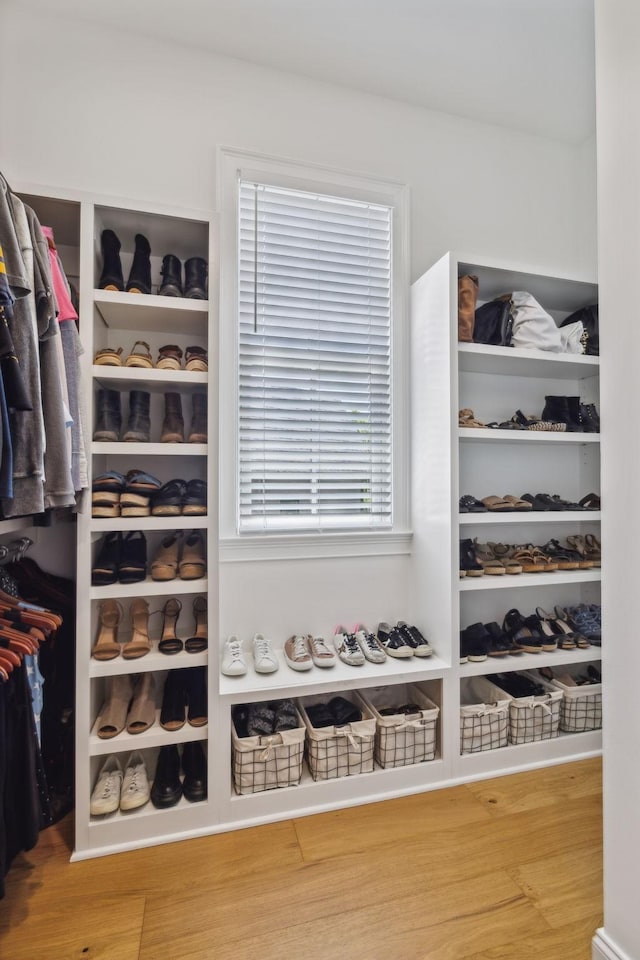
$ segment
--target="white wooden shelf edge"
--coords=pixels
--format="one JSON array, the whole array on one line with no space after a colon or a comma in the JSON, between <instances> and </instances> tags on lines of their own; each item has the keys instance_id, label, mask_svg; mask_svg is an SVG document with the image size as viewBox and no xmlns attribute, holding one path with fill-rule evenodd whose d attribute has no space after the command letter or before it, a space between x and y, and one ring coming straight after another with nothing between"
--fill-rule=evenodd
<instances>
[{"instance_id":1,"label":"white wooden shelf edge","mask_svg":"<svg viewBox=\"0 0 640 960\"><path fill-rule=\"evenodd\" d=\"M186 669L193 666L206 666L208 659L207 651L196 654L190 654L185 651L174 655L165 655L157 650L157 641L152 643L152 650L145 656L131 660L125 660L120 656L108 661L99 661L92 658L90 662L89 676L93 678L118 675L131 675L139 673L181 669Z\"/></svg>"},{"instance_id":2,"label":"white wooden shelf edge","mask_svg":"<svg viewBox=\"0 0 640 960\"><path fill-rule=\"evenodd\" d=\"M524 573L516 575L484 575L480 577L465 577L459 579L459 591L464 592L503 589L516 589L524 587L537 587L550 585L589 582L598 582L601 578L601 571L599 567L587 570L543 572L539 573Z\"/></svg>"},{"instance_id":3,"label":"white wooden shelf edge","mask_svg":"<svg viewBox=\"0 0 640 960\"><path fill-rule=\"evenodd\" d=\"M151 308L155 311L184 312L207 314L209 305L209 300L202 300L173 297L160 296L156 294L134 294L123 291L115 291L94 289L93 298L96 304L120 305L136 309Z\"/></svg>"},{"instance_id":4,"label":"white wooden shelf edge","mask_svg":"<svg viewBox=\"0 0 640 960\"><path fill-rule=\"evenodd\" d=\"M579 432L557 432L479 428L459 428L458 432L460 441L515 443L552 443L591 444L600 442L600 434Z\"/></svg>"},{"instance_id":5,"label":"white wooden shelf edge","mask_svg":"<svg viewBox=\"0 0 640 960\"><path fill-rule=\"evenodd\" d=\"M131 442L98 442L94 441L91 445L91 452L95 455L113 455L130 457L147 456L179 456L183 457L198 456L206 456L208 452L208 445L196 443L169 443L151 442L147 443Z\"/></svg>"},{"instance_id":6,"label":"white wooden shelf edge","mask_svg":"<svg viewBox=\"0 0 640 960\"><path fill-rule=\"evenodd\" d=\"M169 581L155 581L148 579L130 584L116 583L104 586L91 586L90 591L90 598L96 600L101 599L141 597L148 596L179 596L183 594L206 593L208 588L207 577L193 580L186 580L176 579Z\"/></svg>"},{"instance_id":7,"label":"white wooden shelf edge","mask_svg":"<svg viewBox=\"0 0 640 960\"><path fill-rule=\"evenodd\" d=\"M592 646L587 649L578 649L571 651L556 650L555 652L534 654L523 653L518 655L510 655L499 657L489 657L484 661L459 664L459 674L461 679L474 676L483 676L488 674L527 670L532 670L542 667L562 667L572 664L598 662L601 657L601 647Z\"/></svg>"},{"instance_id":8,"label":"white wooden shelf edge","mask_svg":"<svg viewBox=\"0 0 640 960\"><path fill-rule=\"evenodd\" d=\"M179 730L171 732L165 730L159 725L160 711L156 711L156 720L153 726L143 733L132 735L125 730L117 736L109 739L102 739L97 736L97 729L98 719L94 724L89 739L89 749L90 755L95 756L119 752L149 749L177 743L181 743L207 739L208 733L208 725L197 727L192 726L187 723Z\"/></svg>"},{"instance_id":9,"label":"white wooden shelf edge","mask_svg":"<svg viewBox=\"0 0 640 960\"><path fill-rule=\"evenodd\" d=\"M486 513L462 513L458 515L459 526L475 525L480 524L485 525L533 523L533 524L550 522L562 524L573 523L601 522L601 511L536 511L508 512L490 511Z\"/></svg>"}]
</instances>

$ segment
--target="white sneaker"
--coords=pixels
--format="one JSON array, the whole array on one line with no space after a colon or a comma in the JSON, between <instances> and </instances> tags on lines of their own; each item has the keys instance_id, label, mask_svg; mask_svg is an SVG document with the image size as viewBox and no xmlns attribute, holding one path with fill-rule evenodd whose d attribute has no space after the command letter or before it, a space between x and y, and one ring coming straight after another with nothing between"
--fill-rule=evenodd
<instances>
[{"instance_id":1,"label":"white sneaker","mask_svg":"<svg viewBox=\"0 0 640 960\"><path fill-rule=\"evenodd\" d=\"M387 657L386 651L382 648L375 635L368 630L365 625L360 623L355 625L353 629L357 643L366 659L373 663L382 663L386 661Z\"/></svg>"},{"instance_id":2,"label":"white sneaker","mask_svg":"<svg viewBox=\"0 0 640 960\"><path fill-rule=\"evenodd\" d=\"M283 651L284 657L289 667L297 671L306 671L312 669L313 665L312 657L306 636L298 635L293 635L285 642Z\"/></svg>"},{"instance_id":3,"label":"white sneaker","mask_svg":"<svg viewBox=\"0 0 640 960\"><path fill-rule=\"evenodd\" d=\"M277 671L279 664L272 647L271 641L260 634L255 634L253 641L253 652L255 669L257 673L267 674Z\"/></svg>"},{"instance_id":4,"label":"white sneaker","mask_svg":"<svg viewBox=\"0 0 640 960\"><path fill-rule=\"evenodd\" d=\"M347 664L357 666L365 664L365 657L353 633L349 633L343 626L340 625L335 628L334 638L334 645L340 659Z\"/></svg>"},{"instance_id":5,"label":"white sneaker","mask_svg":"<svg viewBox=\"0 0 640 960\"><path fill-rule=\"evenodd\" d=\"M244 658L242 649L241 642L236 635L231 635L225 643L221 669L222 674L228 676L240 676L245 674L247 670L247 664Z\"/></svg>"},{"instance_id":6,"label":"white sneaker","mask_svg":"<svg viewBox=\"0 0 640 960\"><path fill-rule=\"evenodd\" d=\"M335 666L336 662L336 658L335 654L328 646L324 638L320 636L316 637L308 634L307 639L309 649L314 665L323 668L329 668Z\"/></svg>"},{"instance_id":7,"label":"white sneaker","mask_svg":"<svg viewBox=\"0 0 640 960\"><path fill-rule=\"evenodd\" d=\"M90 815L95 816L100 816L115 812L119 808L123 776L122 771L118 758L114 755L110 755L102 767L90 799Z\"/></svg>"},{"instance_id":8,"label":"white sneaker","mask_svg":"<svg viewBox=\"0 0 640 960\"><path fill-rule=\"evenodd\" d=\"M125 770L120 799L120 810L127 811L136 809L146 804L150 797L150 788L145 764L141 752L133 752L128 759Z\"/></svg>"}]
</instances>

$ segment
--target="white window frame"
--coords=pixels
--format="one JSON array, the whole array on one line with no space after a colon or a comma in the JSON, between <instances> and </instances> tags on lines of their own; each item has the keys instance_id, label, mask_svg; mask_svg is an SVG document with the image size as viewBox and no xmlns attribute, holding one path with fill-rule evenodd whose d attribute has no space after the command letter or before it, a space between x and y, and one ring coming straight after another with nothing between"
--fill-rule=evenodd
<instances>
[{"instance_id":1,"label":"white window frame","mask_svg":"<svg viewBox=\"0 0 640 960\"><path fill-rule=\"evenodd\" d=\"M221 560L408 553L410 549L409 368L409 249L408 186L395 181L376 179L314 164L297 162L221 147L217 157L217 186L220 221L220 314L219 333L220 467L219 472L220 540ZM309 531L287 534L237 532L238 449L238 185L240 179L386 205L392 208L392 319L391 340L392 490L393 526L387 529L359 532Z\"/></svg>"}]
</instances>

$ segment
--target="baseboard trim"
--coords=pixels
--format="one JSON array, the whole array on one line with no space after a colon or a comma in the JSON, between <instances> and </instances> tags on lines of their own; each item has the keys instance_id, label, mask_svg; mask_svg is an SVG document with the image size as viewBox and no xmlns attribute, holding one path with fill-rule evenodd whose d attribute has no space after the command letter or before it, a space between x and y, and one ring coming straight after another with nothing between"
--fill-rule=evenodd
<instances>
[{"instance_id":1,"label":"baseboard trim","mask_svg":"<svg viewBox=\"0 0 640 960\"><path fill-rule=\"evenodd\" d=\"M618 945L613 942L607 934L604 928L601 928L596 931L592 941L592 960L633 960L633 958L621 949Z\"/></svg>"}]
</instances>

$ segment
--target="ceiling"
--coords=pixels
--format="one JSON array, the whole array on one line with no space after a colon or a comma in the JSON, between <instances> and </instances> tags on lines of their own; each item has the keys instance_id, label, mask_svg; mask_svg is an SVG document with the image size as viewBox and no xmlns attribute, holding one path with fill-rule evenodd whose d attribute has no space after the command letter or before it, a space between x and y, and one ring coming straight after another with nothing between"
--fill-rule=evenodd
<instances>
[{"instance_id":1,"label":"ceiling","mask_svg":"<svg viewBox=\"0 0 640 960\"><path fill-rule=\"evenodd\" d=\"M593 0L183 0L179 4L145 0L55 0L56 16L65 11L76 18L127 30L128 35L145 35L180 43L445 112L577 144L592 134L595 128ZM51 0L22 0L23 4L51 10Z\"/></svg>"}]
</instances>

